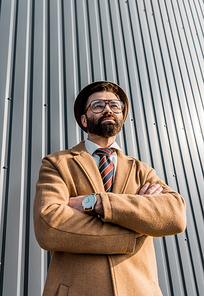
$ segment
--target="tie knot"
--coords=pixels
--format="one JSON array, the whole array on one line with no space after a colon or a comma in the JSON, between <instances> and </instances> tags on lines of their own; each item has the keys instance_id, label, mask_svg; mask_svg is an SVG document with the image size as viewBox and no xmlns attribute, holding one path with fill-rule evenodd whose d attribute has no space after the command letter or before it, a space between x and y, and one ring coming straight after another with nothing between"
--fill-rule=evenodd
<instances>
[{"instance_id":1,"label":"tie knot","mask_svg":"<svg viewBox=\"0 0 204 296\"><path fill-rule=\"evenodd\" d=\"M101 148L97 149L94 153L100 156L101 158L101 156L105 156L109 157L115 150L114 148Z\"/></svg>"}]
</instances>

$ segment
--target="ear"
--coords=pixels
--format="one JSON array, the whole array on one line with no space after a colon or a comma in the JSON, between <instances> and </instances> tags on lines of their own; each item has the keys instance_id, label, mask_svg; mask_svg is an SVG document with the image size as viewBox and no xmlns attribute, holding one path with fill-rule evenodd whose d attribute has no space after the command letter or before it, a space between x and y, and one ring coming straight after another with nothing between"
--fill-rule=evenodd
<instances>
[{"instance_id":1,"label":"ear","mask_svg":"<svg viewBox=\"0 0 204 296\"><path fill-rule=\"evenodd\" d=\"M87 125L87 120L85 115L84 113L81 117L81 122L82 124L86 129Z\"/></svg>"}]
</instances>

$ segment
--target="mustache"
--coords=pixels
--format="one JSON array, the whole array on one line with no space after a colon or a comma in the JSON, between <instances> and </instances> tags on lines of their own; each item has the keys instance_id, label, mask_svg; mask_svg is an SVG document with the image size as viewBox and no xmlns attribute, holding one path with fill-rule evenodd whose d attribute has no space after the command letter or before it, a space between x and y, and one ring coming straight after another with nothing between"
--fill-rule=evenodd
<instances>
[{"instance_id":1,"label":"mustache","mask_svg":"<svg viewBox=\"0 0 204 296\"><path fill-rule=\"evenodd\" d=\"M110 115L107 113L105 113L98 121L100 124L104 118L113 118L115 122L117 122L117 118L114 114Z\"/></svg>"}]
</instances>

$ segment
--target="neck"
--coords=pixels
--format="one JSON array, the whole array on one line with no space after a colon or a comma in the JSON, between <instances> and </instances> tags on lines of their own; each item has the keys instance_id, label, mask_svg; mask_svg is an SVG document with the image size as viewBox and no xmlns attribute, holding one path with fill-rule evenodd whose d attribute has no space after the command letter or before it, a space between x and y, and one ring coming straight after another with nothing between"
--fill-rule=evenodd
<instances>
[{"instance_id":1,"label":"neck","mask_svg":"<svg viewBox=\"0 0 204 296\"><path fill-rule=\"evenodd\" d=\"M88 140L89 140L100 146L102 148L108 147L114 143L115 141L116 136L114 136L107 138L101 137L97 135L88 133Z\"/></svg>"}]
</instances>

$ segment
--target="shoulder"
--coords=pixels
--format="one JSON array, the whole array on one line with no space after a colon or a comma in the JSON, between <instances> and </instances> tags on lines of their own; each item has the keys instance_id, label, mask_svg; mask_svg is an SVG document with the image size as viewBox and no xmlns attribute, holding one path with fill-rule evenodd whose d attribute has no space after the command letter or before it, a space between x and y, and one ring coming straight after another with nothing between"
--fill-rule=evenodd
<instances>
[{"instance_id":1,"label":"shoulder","mask_svg":"<svg viewBox=\"0 0 204 296\"><path fill-rule=\"evenodd\" d=\"M44 157L42 161L47 160L51 162L56 164L63 160L65 157L66 159L72 157L71 150L72 149L66 149L68 150L57 151Z\"/></svg>"},{"instance_id":2,"label":"shoulder","mask_svg":"<svg viewBox=\"0 0 204 296\"><path fill-rule=\"evenodd\" d=\"M151 167L146 163L141 161L136 158L131 156L127 156L125 155L121 152L118 153L118 157L123 163L123 161L128 162L132 162L135 167L135 168L137 171L141 171L145 173L148 173L152 171L154 169Z\"/></svg>"},{"instance_id":3,"label":"shoulder","mask_svg":"<svg viewBox=\"0 0 204 296\"><path fill-rule=\"evenodd\" d=\"M42 161L42 162L47 161L48 161L55 165L58 165L60 162L65 161L67 162L68 160L73 158L75 156L83 153L87 153L86 149L85 148L84 141L81 141L80 143L70 149L59 151L57 151L44 157Z\"/></svg>"}]
</instances>

